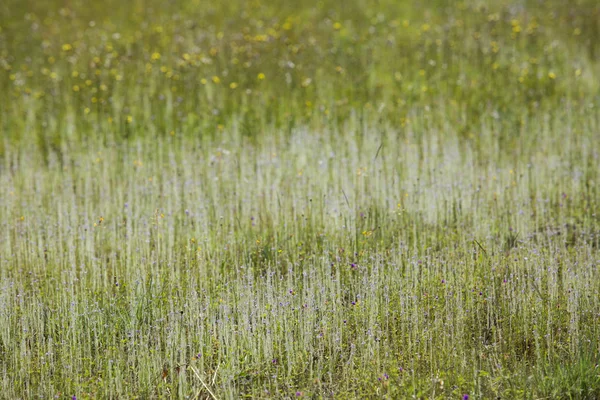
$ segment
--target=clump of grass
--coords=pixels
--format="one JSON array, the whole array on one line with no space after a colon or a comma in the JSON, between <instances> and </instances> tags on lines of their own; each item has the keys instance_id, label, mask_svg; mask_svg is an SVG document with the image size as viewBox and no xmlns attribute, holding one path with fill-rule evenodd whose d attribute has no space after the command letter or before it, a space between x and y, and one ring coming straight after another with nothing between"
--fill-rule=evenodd
<instances>
[{"instance_id":1,"label":"clump of grass","mask_svg":"<svg viewBox=\"0 0 600 400\"><path fill-rule=\"evenodd\" d=\"M198 8L194 1L168 5L127 3L118 8L73 3L66 9L42 2L26 9L17 1L0 5L0 88L0 128L5 133L0 144L0 387L7 397L148 398L332 397L451 398L598 397L599 278L598 273L598 100L598 7L594 2L549 3L547 11L531 5L434 2L424 12L413 5L385 1L366 9L356 2L292 5L237 2Z\"/></svg>"}]
</instances>

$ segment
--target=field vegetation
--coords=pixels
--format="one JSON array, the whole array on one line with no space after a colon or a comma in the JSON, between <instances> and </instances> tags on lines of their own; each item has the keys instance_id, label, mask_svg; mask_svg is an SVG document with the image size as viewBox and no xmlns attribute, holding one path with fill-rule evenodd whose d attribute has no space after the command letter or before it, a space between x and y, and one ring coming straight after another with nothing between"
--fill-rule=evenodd
<instances>
[{"instance_id":1,"label":"field vegetation","mask_svg":"<svg viewBox=\"0 0 600 400\"><path fill-rule=\"evenodd\" d=\"M214 399L269 398L600 399L600 5L596 0L325 1L63 1L3 0L0 7L0 397L14 399L173 398Z\"/></svg>"}]
</instances>

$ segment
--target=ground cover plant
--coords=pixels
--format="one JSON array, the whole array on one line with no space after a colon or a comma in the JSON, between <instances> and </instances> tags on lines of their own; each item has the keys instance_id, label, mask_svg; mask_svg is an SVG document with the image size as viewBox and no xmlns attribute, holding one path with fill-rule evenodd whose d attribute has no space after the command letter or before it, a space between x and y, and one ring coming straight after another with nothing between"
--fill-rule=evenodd
<instances>
[{"instance_id":1,"label":"ground cover plant","mask_svg":"<svg viewBox=\"0 0 600 400\"><path fill-rule=\"evenodd\" d=\"M249 1L5 1L0 9L0 398L217 398L531 398L600 398L600 63L600 5L595 1L321 1L317 2Z\"/></svg>"}]
</instances>

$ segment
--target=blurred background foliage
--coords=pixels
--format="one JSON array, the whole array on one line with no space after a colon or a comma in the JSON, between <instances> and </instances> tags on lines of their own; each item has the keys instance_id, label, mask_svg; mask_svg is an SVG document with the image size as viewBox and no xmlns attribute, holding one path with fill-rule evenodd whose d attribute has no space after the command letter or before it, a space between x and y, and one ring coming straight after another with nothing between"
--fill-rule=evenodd
<instances>
[{"instance_id":1,"label":"blurred background foliage","mask_svg":"<svg viewBox=\"0 0 600 400\"><path fill-rule=\"evenodd\" d=\"M92 135L111 141L131 137L177 134L214 136L234 123L250 138L262 134L267 126L281 128L282 135L303 124L314 128L339 126L351 116L372 121L383 121L404 129L421 110L433 110L429 128L451 127L464 137L473 139L483 118L499 120L501 136L517 135L529 117L565 105L583 111L597 104L600 45L600 3L592 0L564 1L393 1L241 1L213 2L195 1L31 1L9 0L0 4L0 128L4 140L0 145L0 156L12 145L36 146L45 153L63 151Z\"/></svg>"}]
</instances>

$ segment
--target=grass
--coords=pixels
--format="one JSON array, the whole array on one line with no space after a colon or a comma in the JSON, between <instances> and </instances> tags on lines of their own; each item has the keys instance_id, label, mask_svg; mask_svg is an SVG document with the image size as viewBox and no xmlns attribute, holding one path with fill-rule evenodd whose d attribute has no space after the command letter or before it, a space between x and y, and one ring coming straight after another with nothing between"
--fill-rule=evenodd
<instances>
[{"instance_id":1,"label":"grass","mask_svg":"<svg viewBox=\"0 0 600 400\"><path fill-rule=\"evenodd\" d=\"M599 97L600 7L593 1L549 2L543 7L528 1L399 3L383 0L369 7L359 1L291 4L234 1L206 7L197 2L103 2L101 6L76 1L23 3L11 0L0 5L0 215L0 389L7 398L436 398L600 398L600 188Z\"/></svg>"}]
</instances>

